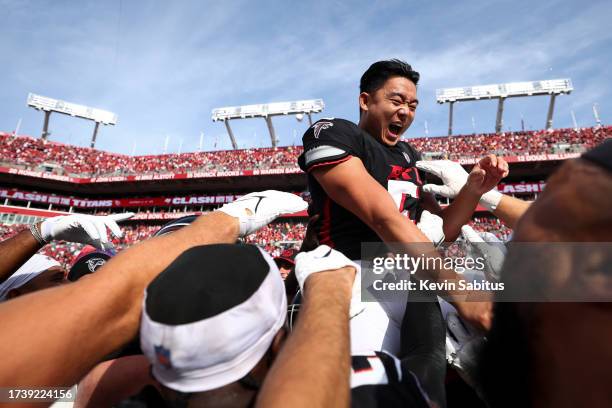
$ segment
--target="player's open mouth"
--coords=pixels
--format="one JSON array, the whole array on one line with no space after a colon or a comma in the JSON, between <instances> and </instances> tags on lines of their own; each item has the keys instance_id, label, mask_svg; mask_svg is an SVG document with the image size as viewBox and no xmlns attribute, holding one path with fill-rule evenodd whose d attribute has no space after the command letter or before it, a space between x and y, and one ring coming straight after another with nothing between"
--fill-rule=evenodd
<instances>
[{"instance_id":1,"label":"player's open mouth","mask_svg":"<svg viewBox=\"0 0 612 408\"><path fill-rule=\"evenodd\" d=\"M399 135L402 129L402 126L398 124L393 124L395 123L388 125L388 130L391 136L395 138L399 137Z\"/></svg>"}]
</instances>

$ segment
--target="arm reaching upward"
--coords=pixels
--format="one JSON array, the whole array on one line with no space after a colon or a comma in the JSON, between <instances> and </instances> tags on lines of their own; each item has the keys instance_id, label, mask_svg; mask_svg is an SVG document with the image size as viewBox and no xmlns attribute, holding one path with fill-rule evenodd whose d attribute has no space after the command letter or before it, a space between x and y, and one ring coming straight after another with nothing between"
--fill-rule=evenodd
<instances>
[{"instance_id":1,"label":"arm reaching upward","mask_svg":"<svg viewBox=\"0 0 612 408\"><path fill-rule=\"evenodd\" d=\"M282 214L295 212L306 208L306 203L293 194L270 191L250 194L234 203L227 204L218 211L200 217L191 224L172 233L149 239L121 252L92 275L71 284L44 290L0 304L0 316L3 326L0 336L0 351L5 357L0 368L0 384L7 386L70 386L78 381L105 356L134 338L138 331L144 290L147 285L174 260L186 250L196 246L219 243L234 243L238 237L255 231ZM74 344L80 344L79 353L74 352Z\"/></svg>"},{"instance_id":2,"label":"arm reaching upward","mask_svg":"<svg viewBox=\"0 0 612 408\"><path fill-rule=\"evenodd\" d=\"M300 407L348 407L350 400L350 351L349 328L349 308L353 283L356 271L354 264L339 252L324 245L309 253L300 253L296 258L296 274L304 291L304 303L295 329L291 334L272 367L264 383L257 402L258 407L283 407L287 406Z\"/></svg>"},{"instance_id":3,"label":"arm reaching upward","mask_svg":"<svg viewBox=\"0 0 612 408\"><path fill-rule=\"evenodd\" d=\"M341 163L314 169L312 173L331 199L343 207L348 209L378 234L383 242L405 244L402 249L412 256L417 257L424 255L434 257L440 257L425 234L420 231L414 223L398 211L393 200L386 190L368 174L360 159L353 157ZM463 297L455 297L456 294L448 293L451 299L463 317L479 328L487 328L490 323L490 302L463 302ZM427 271L429 278L451 281L461 279L453 270L447 269L440 271ZM418 242L421 245L410 245Z\"/></svg>"},{"instance_id":4,"label":"arm reaching upward","mask_svg":"<svg viewBox=\"0 0 612 408\"><path fill-rule=\"evenodd\" d=\"M458 199L466 184L468 184L469 176L462 166L458 163L447 160L437 160L433 161L421 161L417 162L417 167L422 170L433 174L442 179L443 185L428 184L423 187L423 191L440 195L444 197ZM518 220L525 212L531 203L517 198L502 194L492 189L496 186L494 184L490 190L483 193L480 199L480 204L486 208L506 224L509 228L514 228ZM485 183L485 188L490 187L492 183ZM496 166L499 166L499 158ZM499 170L503 170L503 166Z\"/></svg>"}]
</instances>

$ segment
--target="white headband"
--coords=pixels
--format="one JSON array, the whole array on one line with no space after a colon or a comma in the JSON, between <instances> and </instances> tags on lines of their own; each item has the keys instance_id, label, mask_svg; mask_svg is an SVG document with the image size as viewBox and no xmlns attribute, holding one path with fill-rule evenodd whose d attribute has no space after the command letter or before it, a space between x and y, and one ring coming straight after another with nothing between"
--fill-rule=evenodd
<instances>
[{"instance_id":1,"label":"white headband","mask_svg":"<svg viewBox=\"0 0 612 408\"><path fill-rule=\"evenodd\" d=\"M244 302L218 315L188 324L171 325L159 323L150 318L146 310L146 292L144 297L140 332L141 348L153 365L152 374L159 382L172 389L184 392L201 392L221 387L238 380L248 374L261 359L269 348L275 336L284 324L287 310L287 302L283 282L276 264L266 252L258 248L268 265L268 273L258 290Z\"/></svg>"},{"instance_id":2,"label":"white headband","mask_svg":"<svg viewBox=\"0 0 612 408\"><path fill-rule=\"evenodd\" d=\"M0 301L4 301L9 291L20 287L50 268L61 266L56 260L45 255L35 254L12 275L7 280L0 284Z\"/></svg>"}]
</instances>

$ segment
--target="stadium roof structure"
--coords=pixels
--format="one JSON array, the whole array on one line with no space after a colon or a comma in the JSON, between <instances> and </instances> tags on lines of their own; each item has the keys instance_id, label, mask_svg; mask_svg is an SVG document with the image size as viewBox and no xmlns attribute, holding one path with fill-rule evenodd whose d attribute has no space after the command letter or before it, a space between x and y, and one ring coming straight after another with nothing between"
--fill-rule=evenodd
<instances>
[{"instance_id":1,"label":"stadium roof structure","mask_svg":"<svg viewBox=\"0 0 612 408\"><path fill-rule=\"evenodd\" d=\"M277 140L271 118L274 116L289 115L295 115L299 122L302 120L304 114L308 116L309 124L312 125L312 113L320 113L324 109L325 105L322 99L314 99L310 100L303 100L288 102L280 102L229 107L216 108L212 110L212 122L221 121L225 123L233 148L237 149L237 144L228 120L253 118L260 117L265 119L267 124L271 139L272 147L276 147Z\"/></svg>"},{"instance_id":2,"label":"stadium roof structure","mask_svg":"<svg viewBox=\"0 0 612 408\"><path fill-rule=\"evenodd\" d=\"M48 129L50 113L55 112L96 122L91 142L90 147L94 148L98 130L100 124L107 125L115 125L117 122L117 114L104 110L59 100L31 93L28 93L27 105L37 110L43 111L45 115L43 129L41 139L47 139L49 135Z\"/></svg>"},{"instance_id":3,"label":"stadium roof structure","mask_svg":"<svg viewBox=\"0 0 612 408\"><path fill-rule=\"evenodd\" d=\"M436 100L438 104L449 103L449 125L448 136L452 135L453 109L454 102L465 101L475 101L483 99L498 99L498 106L496 122L496 133L500 133L503 125L503 105L506 98L545 95L551 95L546 122L546 129L552 128L552 124L555 99L557 95L566 94L570 94L574 89L570 78L565 79L558 79L485 85L466 87L436 89Z\"/></svg>"}]
</instances>

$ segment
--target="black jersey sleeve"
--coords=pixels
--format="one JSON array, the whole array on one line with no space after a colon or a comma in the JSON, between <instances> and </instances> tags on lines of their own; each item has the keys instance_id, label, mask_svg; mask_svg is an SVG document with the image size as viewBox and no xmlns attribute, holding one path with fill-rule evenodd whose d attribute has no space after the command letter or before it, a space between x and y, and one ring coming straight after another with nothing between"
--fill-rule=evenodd
<instances>
[{"instance_id":1,"label":"black jersey sleeve","mask_svg":"<svg viewBox=\"0 0 612 408\"><path fill-rule=\"evenodd\" d=\"M364 152L364 146L362 132L355 124L349 121L341 119L323 119L318 121L306 131L302 139L303 140L304 152L298 159L298 164L302 170L308 171L317 166L337 163L345 160L352 156L363 158Z\"/></svg>"}]
</instances>

